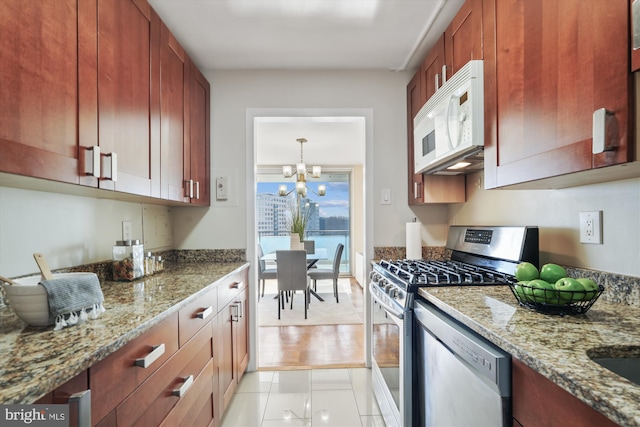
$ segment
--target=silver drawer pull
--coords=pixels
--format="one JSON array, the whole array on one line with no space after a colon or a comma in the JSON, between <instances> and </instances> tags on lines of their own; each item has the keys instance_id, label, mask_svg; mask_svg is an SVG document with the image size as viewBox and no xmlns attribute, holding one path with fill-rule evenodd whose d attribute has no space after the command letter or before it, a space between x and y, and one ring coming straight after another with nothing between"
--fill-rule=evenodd
<instances>
[{"instance_id":1,"label":"silver drawer pull","mask_svg":"<svg viewBox=\"0 0 640 427\"><path fill-rule=\"evenodd\" d=\"M196 317L200 319L205 319L211 315L213 310L212 307L213 306L210 306L208 307L197 314Z\"/></svg>"},{"instance_id":2,"label":"silver drawer pull","mask_svg":"<svg viewBox=\"0 0 640 427\"><path fill-rule=\"evenodd\" d=\"M151 366L158 358L164 354L165 350L165 344L164 343L153 347L152 351L148 355L143 358L136 359L135 366L138 366L144 368Z\"/></svg>"},{"instance_id":3,"label":"silver drawer pull","mask_svg":"<svg viewBox=\"0 0 640 427\"><path fill-rule=\"evenodd\" d=\"M180 388L172 390L172 395L180 398L184 396L193 383L194 378L193 375L189 375L189 376L184 378L184 382L182 386Z\"/></svg>"},{"instance_id":4,"label":"silver drawer pull","mask_svg":"<svg viewBox=\"0 0 640 427\"><path fill-rule=\"evenodd\" d=\"M91 394L90 390L85 390L71 395L69 399L69 403L77 406L77 413L78 427L91 427Z\"/></svg>"}]
</instances>

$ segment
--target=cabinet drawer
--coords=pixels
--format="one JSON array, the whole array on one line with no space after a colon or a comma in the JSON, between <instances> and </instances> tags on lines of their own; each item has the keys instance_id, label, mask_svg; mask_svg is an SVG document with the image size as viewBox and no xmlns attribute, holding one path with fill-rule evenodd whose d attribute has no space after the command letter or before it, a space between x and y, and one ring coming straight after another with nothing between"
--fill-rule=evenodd
<instances>
[{"instance_id":1,"label":"cabinet drawer","mask_svg":"<svg viewBox=\"0 0 640 427\"><path fill-rule=\"evenodd\" d=\"M193 427L208 426L213 419L213 376L214 368L213 359L211 359L202 372L199 374L194 383L191 390L177 403L175 407L163 421L160 427L188 426Z\"/></svg>"},{"instance_id":2,"label":"cabinet drawer","mask_svg":"<svg viewBox=\"0 0 640 427\"><path fill-rule=\"evenodd\" d=\"M116 413L118 426L157 426L178 402L185 399L193 390L194 380L212 358L212 327L204 327L189 342L174 355L118 406Z\"/></svg>"},{"instance_id":3,"label":"cabinet drawer","mask_svg":"<svg viewBox=\"0 0 640 427\"><path fill-rule=\"evenodd\" d=\"M92 423L96 423L101 420L127 396L177 351L178 347L178 317L177 313L165 320L103 360L91 367L89 371L90 385L92 392L91 400L92 412ZM148 367L136 366L137 359L142 364L142 359L146 361Z\"/></svg>"},{"instance_id":4,"label":"cabinet drawer","mask_svg":"<svg viewBox=\"0 0 640 427\"><path fill-rule=\"evenodd\" d=\"M217 314L217 301L218 297L216 288L212 287L208 292L191 303L179 311L179 341L180 347L184 346L189 339L199 330L205 325L209 324L210 320Z\"/></svg>"},{"instance_id":5,"label":"cabinet drawer","mask_svg":"<svg viewBox=\"0 0 640 427\"><path fill-rule=\"evenodd\" d=\"M236 274L219 285L217 286L218 292L218 312L226 306L237 296L239 292L245 289L247 281L245 279L245 274Z\"/></svg>"}]
</instances>

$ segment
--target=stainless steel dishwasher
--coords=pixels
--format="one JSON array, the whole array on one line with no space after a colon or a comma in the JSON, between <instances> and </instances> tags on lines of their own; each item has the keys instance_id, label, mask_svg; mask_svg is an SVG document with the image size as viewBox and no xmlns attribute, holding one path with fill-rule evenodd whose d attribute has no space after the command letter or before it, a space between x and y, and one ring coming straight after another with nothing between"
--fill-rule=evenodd
<instances>
[{"instance_id":1,"label":"stainless steel dishwasher","mask_svg":"<svg viewBox=\"0 0 640 427\"><path fill-rule=\"evenodd\" d=\"M417 391L414 391L415 412L414 417L415 425L433 427L488 427L509 426L513 423L511 413L511 356L434 306L427 302L416 300L414 304L415 334L416 345L415 350Z\"/></svg>"}]
</instances>

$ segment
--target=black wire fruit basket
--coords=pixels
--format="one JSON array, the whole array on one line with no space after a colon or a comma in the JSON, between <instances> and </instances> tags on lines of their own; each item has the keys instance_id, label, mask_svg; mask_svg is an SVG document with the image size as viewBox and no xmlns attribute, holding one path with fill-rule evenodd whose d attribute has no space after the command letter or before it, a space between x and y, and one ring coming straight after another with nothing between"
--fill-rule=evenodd
<instances>
[{"instance_id":1,"label":"black wire fruit basket","mask_svg":"<svg viewBox=\"0 0 640 427\"><path fill-rule=\"evenodd\" d=\"M567 315L582 314L587 312L593 305L600 296L604 290L604 286L600 285L594 290L580 290L576 291L548 289L531 286L521 283L510 283L509 286L513 294L521 306L529 308L547 314Z\"/></svg>"}]
</instances>

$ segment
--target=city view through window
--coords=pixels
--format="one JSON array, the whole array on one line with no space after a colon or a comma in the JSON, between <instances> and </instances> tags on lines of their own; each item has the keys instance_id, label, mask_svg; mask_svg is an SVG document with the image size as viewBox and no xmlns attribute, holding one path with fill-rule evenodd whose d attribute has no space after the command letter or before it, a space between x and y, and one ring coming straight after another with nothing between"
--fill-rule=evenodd
<instances>
[{"instance_id":1,"label":"city view through window","mask_svg":"<svg viewBox=\"0 0 640 427\"><path fill-rule=\"evenodd\" d=\"M346 246L343 252L340 271L350 272L350 178L349 173L324 173L322 181L307 182L307 197L297 196L295 190L286 196L278 196L278 187L283 184L287 186L289 192L296 184L277 175L258 175L256 211L258 238L265 254L281 249L290 249L290 228L291 214L296 208L299 199L301 212L308 214L309 219L304 238L315 242L315 247L326 249L327 259L317 262L321 268L330 268L338 243ZM321 197L315 194L320 183L326 185L326 195Z\"/></svg>"}]
</instances>

